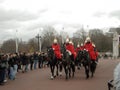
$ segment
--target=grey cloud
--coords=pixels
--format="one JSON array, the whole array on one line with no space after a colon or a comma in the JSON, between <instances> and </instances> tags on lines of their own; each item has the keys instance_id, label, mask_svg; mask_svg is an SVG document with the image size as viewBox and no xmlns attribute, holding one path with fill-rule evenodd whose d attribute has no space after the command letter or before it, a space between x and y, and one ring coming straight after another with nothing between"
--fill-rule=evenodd
<instances>
[{"instance_id":1,"label":"grey cloud","mask_svg":"<svg viewBox=\"0 0 120 90\"><path fill-rule=\"evenodd\" d=\"M48 11L47 7L46 9L39 10L40 15L42 13L44 13Z\"/></svg>"},{"instance_id":2,"label":"grey cloud","mask_svg":"<svg viewBox=\"0 0 120 90\"><path fill-rule=\"evenodd\" d=\"M0 3L2 3L6 0L0 0Z\"/></svg>"},{"instance_id":3,"label":"grey cloud","mask_svg":"<svg viewBox=\"0 0 120 90\"><path fill-rule=\"evenodd\" d=\"M101 17L107 14L104 12L97 12L92 15L95 17Z\"/></svg>"},{"instance_id":4,"label":"grey cloud","mask_svg":"<svg viewBox=\"0 0 120 90\"><path fill-rule=\"evenodd\" d=\"M8 10L1 8L0 9L0 22L3 21L8 21L12 20L17 21L26 21L33 20L39 18L39 16L34 14L32 14L28 12L21 11L13 10Z\"/></svg>"},{"instance_id":5,"label":"grey cloud","mask_svg":"<svg viewBox=\"0 0 120 90\"><path fill-rule=\"evenodd\" d=\"M28 26L25 27L26 30L31 31L38 29L38 30L45 25L39 22L37 23L33 23Z\"/></svg>"},{"instance_id":6,"label":"grey cloud","mask_svg":"<svg viewBox=\"0 0 120 90\"><path fill-rule=\"evenodd\" d=\"M8 21L4 22L0 22L0 30L12 29L16 29L16 28L20 27L21 24L19 22L13 21Z\"/></svg>"},{"instance_id":7,"label":"grey cloud","mask_svg":"<svg viewBox=\"0 0 120 90\"><path fill-rule=\"evenodd\" d=\"M60 13L67 14L68 14L68 15L72 13L73 12L69 11L65 10L67 11L60 11Z\"/></svg>"},{"instance_id":8,"label":"grey cloud","mask_svg":"<svg viewBox=\"0 0 120 90\"><path fill-rule=\"evenodd\" d=\"M110 17L114 17L120 19L120 10L118 10L111 12L109 15Z\"/></svg>"},{"instance_id":9,"label":"grey cloud","mask_svg":"<svg viewBox=\"0 0 120 90\"><path fill-rule=\"evenodd\" d=\"M32 14L28 12L23 11L11 10L7 10L1 7L0 10L0 30L11 29L19 28L20 27L24 25L21 25L25 22L30 21L28 22L36 20L40 17L39 16L38 14Z\"/></svg>"},{"instance_id":10,"label":"grey cloud","mask_svg":"<svg viewBox=\"0 0 120 90\"><path fill-rule=\"evenodd\" d=\"M0 32L0 44L4 41L10 39L14 39L15 38L14 33L12 33L7 30L0 30L1 34Z\"/></svg>"}]
</instances>

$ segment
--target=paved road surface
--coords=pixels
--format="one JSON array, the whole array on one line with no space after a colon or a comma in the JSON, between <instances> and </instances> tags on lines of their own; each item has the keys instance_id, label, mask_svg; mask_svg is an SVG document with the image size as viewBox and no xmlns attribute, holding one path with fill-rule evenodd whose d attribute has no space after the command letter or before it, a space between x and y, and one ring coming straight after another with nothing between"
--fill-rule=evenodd
<instances>
[{"instance_id":1,"label":"paved road surface","mask_svg":"<svg viewBox=\"0 0 120 90\"><path fill-rule=\"evenodd\" d=\"M75 76L76 77L69 79L71 80L66 81L65 78L64 71L62 77L58 77L54 80L50 80L50 70L47 68L34 70L23 74L24 73L18 73L17 78L16 80L12 81L8 80L8 81L5 86L0 86L0 90L107 90L107 81L113 78L113 71L115 67L119 62L120 60L114 60L108 59L110 60L100 60L99 64L98 64L96 72L94 78L90 78L87 80L86 81L83 67L80 71L78 70L76 71Z\"/></svg>"}]
</instances>

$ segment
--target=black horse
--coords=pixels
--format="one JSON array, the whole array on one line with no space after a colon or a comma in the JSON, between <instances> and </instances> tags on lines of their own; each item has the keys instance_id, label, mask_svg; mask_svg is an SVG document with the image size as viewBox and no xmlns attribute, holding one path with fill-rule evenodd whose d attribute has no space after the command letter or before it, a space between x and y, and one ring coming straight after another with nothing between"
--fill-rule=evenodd
<instances>
[{"instance_id":1,"label":"black horse","mask_svg":"<svg viewBox=\"0 0 120 90\"><path fill-rule=\"evenodd\" d=\"M60 65L62 65L60 61L56 58L54 51L52 47L47 47L47 51L49 64L50 66L51 72L52 76L51 74L51 79L53 79L57 76L56 75L58 76L58 70L60 66L60 73L62 70L62 66ZM55 68L56 66L56 73L54 73Z\"/></svg>"},{"instance_id":2,"label":"black horse","mask_svg":"<svg viewBox=\"0 0 120 90\"><path fill-rule=\"evenodd\" d=\"M86 79L90 78L89 77L89 72L91 72L91 77L93 77L96 67L96 63L94 61L90 60L90 57L88 51L84 50L80 51L79 50L77 57L78 63L81 63L84 67L85 69Z\"/></svg>"},{"instance_id":3,"label":"black horse","mask_svg":"<svg viewBox=\"0 0 120 90\"><path fill-rule=\"evenodd\" d=\"M62 49L64 50L62 50L63 56L63 63L62 61L64 69L65 70L66 78L67 79L71 77L71 70L72 72L72 77L74 77L75 69L75 65L73 57L73 55L70 55L70 51L66 50L64 46Z\"/></svg>"}]
</instances>

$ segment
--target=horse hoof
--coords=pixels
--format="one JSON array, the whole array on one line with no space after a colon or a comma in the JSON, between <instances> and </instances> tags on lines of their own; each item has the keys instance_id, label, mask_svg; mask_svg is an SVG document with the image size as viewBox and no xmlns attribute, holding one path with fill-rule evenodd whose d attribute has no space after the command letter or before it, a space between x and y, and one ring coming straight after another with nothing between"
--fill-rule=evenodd
<instances>
[{"instance_id":1,"label":"horse hoof","mask_svg":"<svg viewBox=\"0 0 120 90\"><path fill-rule=\"evenodd\" d=\"M58 76L60 74L57 73L56 75Z\"/></svg>"},{"instance_id":2,"label":"horse hoof","mask_svg":"<svg viewBox=\"0 0 120 90\"><path fill-rule=\"evenodd\" d=\"M91 77L92 78L95 76L92 74Z\"/></svg>"},{"instance_id":3,"label":"horse hoof","mask_svg":"<svg viewBox=\"0 0 120 90\"><path fill-rule=\"evenodd\" d=\"M62 76L62 72L60 72L59 75Z\"/></svg>"},{"instance_id":4,"label":"horse hoof","mask_svg":"<svg viewBox=\"0 0 120 90\"><path fill-rule=\"evenodd\" d=\"M51 76L51 80L55 79L53 78L55 77Z\"/></svg>"},{"instance_id":5,"label":"horse hoof","mask_svg":"<svg viewBox=\"0 0 120 90\"><path fill-rule=\"evenodd\" d=\"M54 78L56 78L56 75L54 75Z\"/></svg>"},{"instance_id":6,"label":"horse hoof","mask_svg":"<svg viewBox=\"0 0 120 90\"><path fill-rule=\"evenodd\" d=\"M68 80L68 77L66 77L66 80Z\"/></svg>"},{"instance_id":7,"label":"horse hoof","mask_svg":"<svg viewBox=\"0 0 120 90\"><path fill-rule=\"evenodd\" d=\"M71 78L71 75L68 77Z\"/></svg>"},{"instance_id":8,"label":"horse hoof","mask_svg":"<svg viewBox=\"0 0 120 90\"><path fill-rule=\"evenodd\" d=\"M89 75L87 75L86 78L87 80L89 77Z\"/></svg>"},{"instance_id":9,"label":"horse hoof","mask_svg":"<svg viewBox=\"0 0 120 90\"><path fill-rule=\"evenodd\" d=\"M71 77L74 78L74 75Z\"/></svg>"},{"instance_id":10,"label":"horse hoof","mask_svg":"<svg viewBox=\"0 0 120 90\"><path fill-rule=\"evenodd\" d=\"M78 70L80 70L80 67L77 67Z\"/></svg>"},{"instance_id":11,"label":"horse hoof","mask_svg":"<svg viewBox=\"0 0 120 90\"><path fill-rule=\"evenodd\" d=\"M89 77L86 77L87 80Z\"/></svg>"}]
</instances>

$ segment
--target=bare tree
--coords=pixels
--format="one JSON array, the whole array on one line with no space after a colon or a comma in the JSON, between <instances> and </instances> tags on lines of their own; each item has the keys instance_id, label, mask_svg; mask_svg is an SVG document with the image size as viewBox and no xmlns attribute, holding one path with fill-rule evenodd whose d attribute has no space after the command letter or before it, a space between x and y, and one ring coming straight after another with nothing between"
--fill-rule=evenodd
<instances>
[{"instance_id":1,"label":"bare tree","mask_svg":"<svg viewBox=\"0 0 120 90\"><path fill-rule=\"evenodd\" d=\"M38 43L37 45L37 40L34 38L33 38L29 40L27 44L28 48L29 53L30 52L34 52L37 51Z\"/></svg>"},{"instance_id":2,"label":"bare tree","mask_svg":"<svg viewBox=\"0 0 120 90\"><path fill-rule=\"evenodd\" d=\"M82 28L78 30L73 34L73 41L75 46L77 46L78 42L80 45L80 43L84 43L85 39L87 35L87 32L85 32L84 28Z\"/></svg>"},{"instance_id":3,"label":"bare tree","mask_svg":"<svg viewBox=\"0 0 120 90\"><path fill-rule=\"evenodd\" d=\"M11 39L8 40L3 42L2 46L1 47L2 52L5 53L15 53L16 49L15 42L15 40Z\"/></svg>"},{"instance_id":4,"label":"bare tree","mask_svg":"<svg viewBox=\"0 0 120 90\"><path fill-rule=\"evenodd\" d=\"M45 28L44 26L44 29L42 33L42 49L47 49L45 48L49 46L52 45L54 38L58 38L59 36L57 32L54 28L50 26L46 26Z\"/></svg>"},{"instance_id":5,"label":"bare tree","mask_svg":"<svg viewBox=\"0 0 120 90\"><path fill-rule=\"evenodd\" d=\"M91 31L91 35L90 35L92 42L94 42L95 43L98 50L99 51L103 52L112 51L112 37L108 37L107 35L103 35L105 34L101 31L103 30L95 29Z\"/></svg>"}]
</instances>

